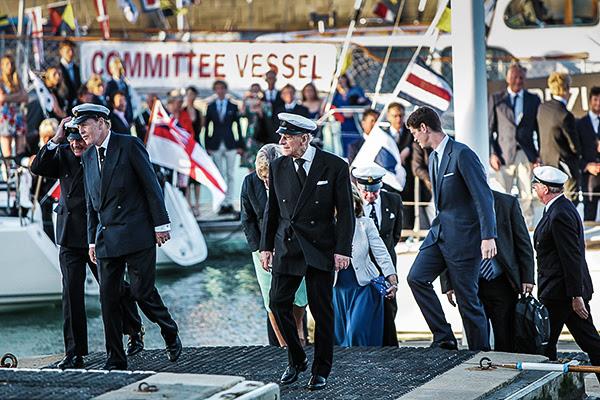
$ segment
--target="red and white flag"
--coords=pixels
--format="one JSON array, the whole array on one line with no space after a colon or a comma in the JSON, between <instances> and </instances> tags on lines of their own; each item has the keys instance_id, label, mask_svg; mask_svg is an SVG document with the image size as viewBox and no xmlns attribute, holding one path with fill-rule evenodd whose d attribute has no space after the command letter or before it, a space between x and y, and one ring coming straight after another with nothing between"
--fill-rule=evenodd
<instances>
[{"instance_id":1,"label":"red and white flag","mask_svg":"<svg viewBox=\"0 0 600 400\"><path fill-rule=\"evenodd\" d=\"M94 0L94 4L97 12L97 20L100 26L101 32L102 30L103 38L106 40L110 39L110 33L109 18L108 11L106 5L106 0Z\"/></svg>"},{"instance_id":2,"label":"red and white flag","mask_svg":"<svg viewBox=\"0 0 600 400\"><path fill-rule=\"evenodd\" d=\"M209 155L194 139L193 135L177 125L177 120L170 116L159 101L155 101L152 113L146 146L152 163L166 167L188 176L199 183L208 187L212 195L213 209L217 210L225 197L227 186L219 171Z\"/></svg>"},{"instance_id":3,"label":"red and white flag","mask_svg":"<svg viewBox=\"0 0 600 400\"><path fill-rule=\"evenodd\" d=\"M407 67L409 69L405 75L405 79L399 84L398 96L405 99L413 104L420 105L427 105L436 109L441 112L446 111L449 107L453 96L452 88L446 80L422 62L420 59Z\"/></svg>"},{"instance_id":4,"label":"red and white flag","mask_svg":"<svg viewBox=\"0 0 600 400\"><path fill-rule=\"evenodd\" d=\"M58 201L61 193L60 182L58 179L54 184L44 196L39 203L41 204L45 203L46 200L52 199L53 202Z\"/></svg>"}]
</instances>

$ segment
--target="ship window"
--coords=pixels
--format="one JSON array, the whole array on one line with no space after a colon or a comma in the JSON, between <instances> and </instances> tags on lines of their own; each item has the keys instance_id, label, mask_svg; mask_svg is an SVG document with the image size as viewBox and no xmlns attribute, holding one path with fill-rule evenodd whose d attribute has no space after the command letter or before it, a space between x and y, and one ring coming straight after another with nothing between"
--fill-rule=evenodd
<instances>
[{"instance_id":1,"label":"ship window","mask_svg":"<svg viewBox=\"0 0 600 400\"><path fill-rule=\"evenodd\" d=\"M505 23L511 28L520 29L553 27L564 26L583 26L596 25L598 22L598 0L512 0L506 8L504 16Z\"/></svg>"}]
</instances>

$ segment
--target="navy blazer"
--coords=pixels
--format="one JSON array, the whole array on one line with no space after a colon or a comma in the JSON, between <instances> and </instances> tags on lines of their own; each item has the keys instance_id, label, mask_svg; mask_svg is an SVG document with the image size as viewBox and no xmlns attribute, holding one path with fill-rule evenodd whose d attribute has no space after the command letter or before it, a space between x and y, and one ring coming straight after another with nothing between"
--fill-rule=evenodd
<instances>
[{"instance_id":1,"label":"navy blazer","mask_svg":"<svg viewBox=\"0 0 600 400\"><path fill-rule=\"evenodd\" d=\"M486 179L485 171L478 157L468 146L449 138L442 157L437 180L433 189L435 202L438 214L432 222L430 230L421 247L423 249L437 243L445 256L455 260L481 257L481 240L497 237L493 195ZM433 157L429 158L429 172L432 177Z\"/></svg>"},{"instance_id":2,"label":"navy blazer","mask_svg":"<svg viewBox=\"0 0 600 400\"><path fill-rule=\"evenodd\" d=\"M37 175L51 178L60 179L61 192L58 204L54 209L57 214L56 243L62 246L72 248L88 248L85 194L83 180L83 170L80 159L74 155L68 144L63 144L50 151L46 144L41 148L31 165L31 172Z\"/></svg>"},{"instance_id":3,"label":"navy blazer","mask_svg":"<svg viewBox=\"0 0 600 400\"><path fill-rule=\"evenodd\" d=\"M111 132L102 173L99 169L96 146L91 146L82 156L87 197L88 221L88 242L96 244L96 256L101 258L122 256L153 247L155 243L155 227L170 223L165 206L163 194L144 145L137 137L122 135Z\"/></svg>"},{"instance_id":4,"label":"navy blazer","mask_svg":"<svg viewBox=\"0 0 600 400\"><path fill-rule=\"evenodd\" d=\"M245 148L244 138L242 137L238 106L228 100L226 112L223 121L220 120L218 111L216 101L209 104L207 108L205 122L205 136L204 143L207 150L215 151L219 149L221 143L224 142L225 146L228 150L241 149ZM233 126L234 122L237 126L237 140L234 135ZM209 126L212 122L212 132L209 132Z\"/></svg>"},{"instance_id":5,"label":"navy blazer","mask_svg":"<svg viewBox=\"0 0 600 400\"><path fill-rule=\"evenodd\" d=\"M279 157L270 164L269 181L269 196L264 216L260 247L260 251L274 251L273 273L301 276L305 274L307 266L326 271L334 271L334 254L352 257L352 243L355 221L348 164L337 156L317 148L305 185L301 186L292 158L287 156Z\"/></svg>"},{"instance_id":6,"label":"navy blazer","mask_svg":"<svg viewBox=\"0 0 600 400\"><path fill-rule=\"evenodd\" d=\"M514 141L516 138L516 144L520 146L527 156L529 162L534 162L538 159L539 155L534 143L534 132L539 132L537 120L537 112L540 105L540 100L538 96L529 92L524 89L523 104L523 112L521 120L516 125L510 96L507 90L503 90L490 96L488 108L489 129L491 148L491 153L497 155L501 160L503 164L512 164L517 150Z\"/></svg>"},{"instance_id":7,"label":"navy blazer","mask_svg":"<svg viewBox=\"0 0 600 400\"><path fill-rule=\"evenodd\" d=\"M586 300L590 300L593 292L593 287L587 263L585 259L585 244L583 226L581 219L574 204L563 195L554 202L545 213L536 227L534 234L534 244L537 256L538 278L538 295L540 299L570 301L571 297L582 297Z\"/></svg>"},{"instance_id":8,"label":"navy blazer","mask_svg":"<svg viewBox=\"0 0 600 400\"><path fill-rule=\"evenodd\" d=\"M255 172L245 176L241 191L241 223L249 246L252 252L259 249L264 211L267 203L267 191L264 183Z\"/></svg>"}]
</instances>

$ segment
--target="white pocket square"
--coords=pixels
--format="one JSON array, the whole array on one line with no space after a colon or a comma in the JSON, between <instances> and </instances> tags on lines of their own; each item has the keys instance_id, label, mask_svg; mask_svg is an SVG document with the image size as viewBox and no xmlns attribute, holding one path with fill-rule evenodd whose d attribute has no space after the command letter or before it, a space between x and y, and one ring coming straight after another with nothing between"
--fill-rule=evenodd
<instances>
[{"instance_id":1,"label":"white pocket square","mask_svg":"<svg viewBox=\"0 0 600 400\"><path fill-rule=\"evenodd\" d=\"M455 174L453 173L454 172L443 175L444 178L447 177L453 176Z\"/></svg>"},{"instance_id":2,"label":"white pocket square","mask_svg":"<svg viewBox=\"0 0 600 400\"><path fill-rule=\"evenodd\" d=\"M328 184L328 180L323 180L325 181L319 181L317 182L317 186L324 185Z\"/></svg>"},{"instance_id":3,"label":"white pocket square","mask_svg":"<svg viewBox=\"0 0 600 400\"><path fill-rule=\"evenodd\" d=\"M394 219L395 218L395 214L394 213L390 213L390 219Z\"/></svg>"}]
</instances>

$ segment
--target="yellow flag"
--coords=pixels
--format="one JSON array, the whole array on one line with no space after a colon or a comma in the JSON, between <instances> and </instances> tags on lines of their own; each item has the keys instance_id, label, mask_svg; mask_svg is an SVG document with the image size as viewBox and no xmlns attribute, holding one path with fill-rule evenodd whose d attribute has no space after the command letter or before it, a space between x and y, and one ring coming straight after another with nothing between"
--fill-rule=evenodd
<instances>
[{"instance_id":1,"label":"yellow flag","mask_svg":"<svg viewBox=\"0 0 600 400\"><path fill-rule=\"evenodd\" d=\"M451 32L451 11L450 7L446 7L436 27L441 31L447 32Z\"/></svg>"},{"instance_id":2,"label":"yellow flag","mask_svg":"<svg viewBox=\"0 0 600 400\"><path fill-rule=\"evenodd\" d=\"M346 73L346 72L352 64L353 60L353 53L352 49L349 49L342 64L340 73L342 74Z\"/></svg>"},{"instance_id":3,"label":"yellow flag","mask_svg":"<svg viewBox=\"0 0 600 400\"><path fill-rule=\"evenodd\" d=\"M76 23L71 3L68 3L65 7L63 12L62 15L62 19L69 28L74 31L76 30Z\"/></svg>"}]
</instances>

